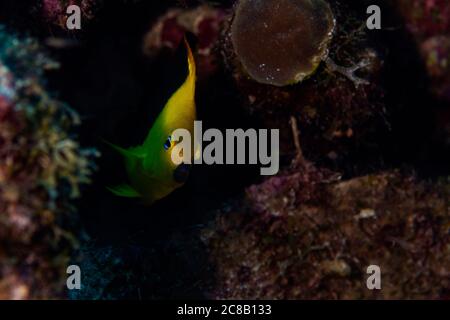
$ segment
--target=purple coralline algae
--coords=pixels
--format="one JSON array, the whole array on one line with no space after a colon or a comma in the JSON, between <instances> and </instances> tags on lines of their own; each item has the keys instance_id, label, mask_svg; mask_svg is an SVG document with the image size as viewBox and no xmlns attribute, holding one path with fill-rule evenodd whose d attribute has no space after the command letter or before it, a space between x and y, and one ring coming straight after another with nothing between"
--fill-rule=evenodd
<instances>
[{"instance_id":1,"label":"purple coralline algae","mask_svg":"<svg viewBox=\"0 0 450 320\"><path fill-rule=\"evenodd\" d=\"M208 247L215 272L214 284L208 289L212 298L223 299L448 299L450 292L450 276L448 268L450 261L450 214L449 199L450 185L448 181L435 184L420 182L412 176L406 176L394 171L359 177L341 182L338 177L307 163L295 171L281 174L262 183L248 188L242 203L222 211L211 226L204 230L203 238ZM382 273L382 290L369 290L366 283L368 277L367 268L371 265L379 266Z\"/></svg>"},{"instance_id":2,"label":"purple coralline algae","mask_svg":"<svg viewBox=\"0 0 450 320\"><path fill-rule=\"evenodd\" d=\"M93 18L95 10L96 5L98 1L94 0L43 0L40 4L41 11L44 18L51 23L60 27L66 30L66 22L67 18L66 9L71 5L77 5L80 9L82 16L88 20Z\"/></svg>"}]
</instances>

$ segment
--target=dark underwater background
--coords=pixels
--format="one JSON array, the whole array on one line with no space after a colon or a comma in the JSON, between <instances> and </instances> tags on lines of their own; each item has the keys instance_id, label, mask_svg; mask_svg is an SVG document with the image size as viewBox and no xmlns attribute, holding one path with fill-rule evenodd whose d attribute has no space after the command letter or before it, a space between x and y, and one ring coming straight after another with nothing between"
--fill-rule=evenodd
<instances>
[{"instance_id":1,"label":"dark underwater background","mask_svg":"<svg viewBox=\"0 0 450 320\"><path fill-rule=\"evenodd\" d=\"M216 271L218 267L211 262L208 247L203 240L205 231L221 215L247 207L240 202L249 187L263 182L258 166L194 166L187 184L151 206L144 206L137 201L119 198L110 193L105 187L126 180L122 160L100 140L105 139L121 146L132 146L140 143L169 97L184 80L186 73L185 51L182 47L150 57L143 54L143 38L159 17L173 7L184 9L195 7L204 1L102 1L91 18L83 21L82 30L70 33L42 17L36 1L16 1L0 0L0 23L15 33L38 39L52 58L60 63L60 69L45 72L48 90L80 114L81 122L73 131L81 146L97 149L100 153L90 184L81 187L81 196L72 203L78 215L80 245L71 253L71 261L81 267L83 289L68 292L71 299L142 299L211 298L217 290ZM388 109L388 125L384 125L385 116L375 117L377 124L366 145L347 143L345 156L336 161L322 155L320 146L312 142L303 149L307 158L316 165L340 173L343 180L396 169L432 183L450 174L449 145L443 142L446 134L437 127L436 119L444 119L448 113L448 103L428 91L430 81L413 37L405 31L403 18L392 9L383 11L383 30L368 33L365 45L379 49L384 67L376 80L383 89L383 102ZM266 115L258 116L242 107L241 89L226 67L222 66L206 80L199 83L196 95L198 118L203 121L204 128L263 128L267 126ZM393 8L382 1L342 1L363 20L368 3L379 2L386 8ZM60 37L74 42L62 47L45 46L48 37ZM281 160L282 167L288 167L293 153L283 152ZM209 3L220 8L232 8L232 0ZM294 141L284 138L284 146Z\"/></svg>"}]
</instances>

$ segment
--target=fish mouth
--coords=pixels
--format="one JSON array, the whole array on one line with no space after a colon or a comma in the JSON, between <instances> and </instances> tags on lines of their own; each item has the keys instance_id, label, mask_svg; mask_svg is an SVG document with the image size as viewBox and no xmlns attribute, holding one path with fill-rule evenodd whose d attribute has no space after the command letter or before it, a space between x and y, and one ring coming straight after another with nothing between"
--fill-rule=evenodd
<instances>
[{"instance_id":1,"label":"fish mouth","mask_svg":"<svg viewBox=\"0 0 450 320\"><path fill-rule=\"evenodd\" d=\"M181 164L174 170L173 175L174 180L178 183L184 183L188 179L191 167L191 165L187 164Z\"/></svg>"}]
</instances>

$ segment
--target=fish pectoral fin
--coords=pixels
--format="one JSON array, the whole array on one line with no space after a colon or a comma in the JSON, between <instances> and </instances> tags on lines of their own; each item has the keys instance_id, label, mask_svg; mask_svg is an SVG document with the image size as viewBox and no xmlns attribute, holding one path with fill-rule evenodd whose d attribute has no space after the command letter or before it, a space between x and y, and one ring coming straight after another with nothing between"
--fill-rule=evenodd
<instances>
[{"instance_id":1,"label":"fish pectoral fin","mask_svg":"<svg viewBox=\"0 0 450 320\"><path fill-rule=\"evenodd\" d=\"M107 187L107 189L117 196L132 198L137 198L142 196L133 188L130 185L126 184L121 184L113 187Z\"/></svg>"},{"instance_id":2,"label":"fish pectoral fin","mask_svg":"<svg viewBox=\"0 0 450 320\"><path fill-rule=\"evenodd\" d=\"M119 153L123 156L125 157L138 158L143 158L145 157L145 153L143 152L141 148L137 147L132 148L128 149L125 149L121 147L107 141L103 139L103 142Z\"/></svg>"}]
</instances>

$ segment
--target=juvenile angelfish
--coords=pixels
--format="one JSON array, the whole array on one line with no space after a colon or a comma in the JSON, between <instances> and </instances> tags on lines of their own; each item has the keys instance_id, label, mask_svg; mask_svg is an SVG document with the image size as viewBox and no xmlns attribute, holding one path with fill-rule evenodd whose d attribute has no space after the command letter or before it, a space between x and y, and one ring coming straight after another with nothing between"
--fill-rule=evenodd
<instances>
[{"instance_id":1,"label":"juvenile angelfish","mask_svg":"<svg viewBox=\"0 0 450 320\"><path fill-rule=\"evenodd\" d=\"M173 131L182 128L188 130L193 136L194 123L196 116L195 96L196 68L194 58L188 42L184 40L187 50L187 57L189 72L185 81L169 99L155 121L142 145L127 149L108 143L111 146L123 156L129 183L107 188L116 195L131 198L142 198L148 205L166 196L185 183L189 174L189 167L185 164L176 165L172 160L171 156L172 150L175 144L171 136Z\"/></svg>"}]
</instances>

